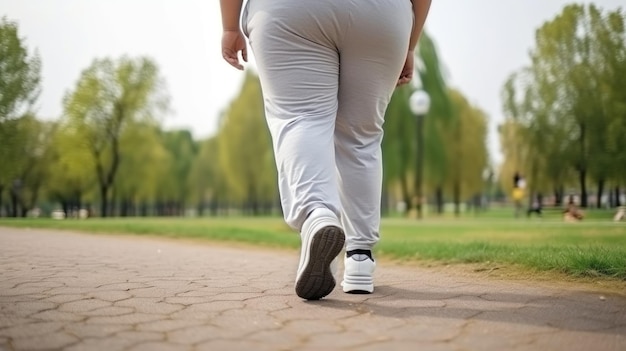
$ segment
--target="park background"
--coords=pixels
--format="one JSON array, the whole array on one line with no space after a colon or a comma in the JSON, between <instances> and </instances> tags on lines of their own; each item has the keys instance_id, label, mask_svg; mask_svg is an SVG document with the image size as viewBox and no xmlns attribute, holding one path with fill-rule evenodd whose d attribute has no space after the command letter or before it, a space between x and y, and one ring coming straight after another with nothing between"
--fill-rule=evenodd
<instances>
[{"instance_id":1,"label":"park background","mask_svg":"<svg viewBox=\"0 0 626 351\"><path fill-rule=\"evenodd\" d=\"M618 1L569 4L564 1L485 2L436 1L417 52L418 74L415 84L397 89L387 110L384 142L383 238L376 255L406 261L418 260L480 264L479 270L501 270L505 266L593 279L626 280L626 226L610 220L625 200L626 170L626 16ZM268 246L298 248L298 238L281 220L275 168L253 56L244 73L232 69L220 59L220 26L218 2L84 1L68 0L49 2L0 0L0 117L0 217L32 217L28 219L0 219L0 225L67 229L101 233L125 233L244 242ZM582 223L562 223L562 211L571 200L586 213ZM511 198L516 172L526 178L524 193L517 212ZM416 91L429 94L429 109L412 110L410 102ZM525 210L539 201L544 209L542 220L525 220ZM52 221L50 217L71 219L88 215L88 220Z\"/></svg>"},{"instance_id":2,"label":"park background","mask_svg":"<svg viewBox=\"0 0 626 351\"><path fill-rule=\"evenodd\" d=\"M62 1L54 4L2 2L3 96L0 117L0 215L25 217L29 212L49 215L55 208L70 216L85 208L91 216L201 215L222 213L273 214L280 212L270 140L264 122L261 92L252 61L246 74L232 70L219 58L219 7L191 1L175 5L164 2L91 2ZM427 213L456 212L509 203L514 173L519 172L527 181L525 201L560 207L572 196L579 206L601 208L621 206L626 182L626 127L625 108L624 13L613 1L599 1L597 5L574 5L536 4L546 16L537 27L510 17L538 18L527 13L532 3L503 5L484 0L469 16L474 29L454 21L463 5L434 3L432 13L417 53L421 79L413 86L397 89L386 115L384 148L385 188L383 206L386 214L408 213L423 202ZM431 107L424 116L416 116L407 103L413 91L423 89L430 95ZM468 70L485 77L467 84ZM441 55L438 34L446 47L453 55ZM525 32L509 29L526 23ZM505 75L495 88L488 84ZM527 48L522 39L534 36ZM183 71L171 70L172 63ZM93 52L100 57L85 57Z\"/></svg>"}]
</instances>

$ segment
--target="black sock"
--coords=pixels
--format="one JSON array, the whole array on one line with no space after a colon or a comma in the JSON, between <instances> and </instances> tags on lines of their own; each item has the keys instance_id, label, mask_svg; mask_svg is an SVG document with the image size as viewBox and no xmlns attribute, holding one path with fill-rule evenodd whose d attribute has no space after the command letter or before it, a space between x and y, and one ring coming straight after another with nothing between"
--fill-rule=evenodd
<instances>
[{"instance_id":1,"label":"black sock","mask_svg":"<svg viewBox=\"0 0 626 351\"><path fill-rule=\"evenodd\" d=\"M374 261L371 250L356 249L354 250L346 251L346 255L348 258L356 254L362 254L366 255L373 261Z\"/></svg>"}]
</instances>

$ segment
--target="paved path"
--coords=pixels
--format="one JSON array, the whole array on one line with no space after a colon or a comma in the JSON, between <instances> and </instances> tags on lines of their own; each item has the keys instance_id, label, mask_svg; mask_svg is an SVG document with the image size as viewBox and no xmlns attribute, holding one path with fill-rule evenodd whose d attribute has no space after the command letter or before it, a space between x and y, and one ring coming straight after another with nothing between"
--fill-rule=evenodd
<instances>
[{"instance_id":1,"label":"paved path","mask_svg":"<svg viewBox=\"0 0 626 351\"><path fill-rule=\"evenodd\" d=\"M292 252L227 248L215 245L133 237L77 234L65 232L0 228L0 350L193 350L559 350L626 350L626 297L621 296L543 287L533 283L505 282L458 276L423 269L382 265L377 273L377 288L373 295L347 295L337 289L325 299L317 302L304 302L293 293L293 283L297 254Z\"/></svg>"}]
</instances>

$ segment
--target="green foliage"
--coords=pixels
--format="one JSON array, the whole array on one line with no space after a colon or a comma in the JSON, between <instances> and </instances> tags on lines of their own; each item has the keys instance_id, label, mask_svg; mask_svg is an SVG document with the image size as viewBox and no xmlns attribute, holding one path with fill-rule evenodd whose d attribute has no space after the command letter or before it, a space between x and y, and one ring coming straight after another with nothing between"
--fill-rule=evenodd
<instances>
[{"instance_id":1,"label":"green foliage","mask_svg":"<svg viewBox=\"0 0 626 351\"><path fill-rule=\"evenodd\" d=\"M431 105L425 121L425 163L426 175L435 188L438 184L438 179L446 176L447 169L446 168L447 158L446 146L443 140L446 133L449 133L448 127L455 117L446 82L444 78L442 64L436 49L435 43L427 33L423 33L420 39L417 52L419 57L416 61L422 65L418 65L419 78L421 83L421 87L430 95Z\"/></svg>"},{"instance_id":2,"label":"green foliage","mask_svg":"<svg viewBox=\"0 0 626 351\"><path fill-rule=\"evenodd\" d=\"M503 108L516 125L515 147L505 149L509 169L516 168L529 175L532 188L536 191L544 191L573 183L571 173L576 171L576 177L582 196L582 204L586 206L586 197L588 177L597 182L599 190L605 182L616 185L626 183L624 155L626 148L625 128L626 110L625 87L623 77L626 72L626 33L624 27L625 15L619 10L607 13L592 5L567 5L559 15L539 28L536 35L536 46L530 53L532 65L512 75L503 88Z\"/></svg>"},{"instance_id":3,"label":"green foliage","mask_svg":"<svg viewBox=\"0 0 626 351\"><path fill-rule=\"evenodd\" d=\"M159 196L175 201L182 205L187 203L190 191L188 184L188 180L194 158L197 153L197 147L190 132L186 130L178 130L176 131L170 131L162 132L161 138L164 146L170 156L170 165L166 174L164 174L163 181L160 188Z\"/></svg>"},{"instance_id":4,"label":"green foliage","mask_svg":"<svg viewBox=\"0 0 626 351\"><path fill-rule=\"evenodd\" d=\"M191 193L190 201L199 205L200 210L202 210L206 202L218 202L220 198L225 198L226 194L225 190L226 186L226 182L219 167L218 142L217 137L213 137L203 141L200 145L200 149L197 156L194 160L192 166L189 176L189 184L190 188L195 190Z\"/></svg>"},{"instance_id":5,"label":"green foliage","mask_svg":"<svg viewBox=\"0 0 626 351\"><path fill-rule=\"evenodd\" d=\"M473 196L482 192L484 185L483 174L488 165L488 153L486 145L487 131L487 118L484 112L469 103L465 97L458 91L453 89L449 93L453 106L455 117L450 123L444 135L443 142L446 146L446 166L447 176L443 179L444 185L449 193L455 198L457 202L469 200Z\"/></svg>"},{"instance_id":6,"label":"green foliage","mask_svg":"<svg viewBox=\"0 0 626 351\"><path fill-rule=\"evenodd\" d=\"M83 71L74 90L65 96L64 103L64 117L71 128L75 129L78 136L77 145L88 150L92 158L96 177L99 185L102 215L106 216L109 210L110 190L115 182L123 155L133 151L122 149L128 145L121 144L126 134L137 123L149 123L157 118L160 112L166 110L168 100L162 90L162 84L157 65L148 58L133 59L124 57L117 61L106 59L95 60L90 67Z\"/></svg>"},{"instance_id":7,"label":"green foliage","mask_svg":"<svg viewBox=\"0 0 626 351\"><path fill-rule=\"evenodd\" d=\"M400 196L405 203L411 204L412 195L410 192L412 182L408 178L410 174L414 174L416 164L415 160L416 150L416 121L409 107L409 98L414 89L409 86L405 86L397 89L392 96L391 100L386 111L384 127L384 134L382 143L384 178L384 187L389 192L393 191L393 187L396 183L400 190Z\"/></svg>"},{"instance_id":8,"label":"green foliage","mask_svg":"<svg viewBox=\"0 0 626 351\"><path fill-rule=\"evenodd\" d=\"M219 132L217 142L219 166L227 185L229 198L235 201L242 202L254 213L259 212L261 203L273 204L277 195L277 184L275 167L270 136L264 117L263 101L260 83L257 77L247 72L240 94L231 104Z\"/></svg>"},{"instance_id":9,"label":"green foliage","mask_svg":"<svg viewBox=\"0 0 626 351\"><path fill-rule=\"evenodd\" d=\"M46 197L54 202L65 203L75 202L77 206L87 193L93 186L91 185L97 182L93 171L94 167L94 161L88 149L83 146L82 136L78 134L78 130L72 127L66 119L58 124L52 138L50 148L51 160L48 167L48 174L46 182Z\"/></svg>"},{"instance_id":10,"label":"green foliage","mask_svg":"<svg viewBox=\"0 0 626 351\"><path fill-rule=\"evenodd\" d=\"M18 27L16 23L10 21L4 16L0 21L0 132L2 125L1 123L8 119L20 117L28 111L37 98L39 93L40 73L40 60L38 54L30 55L18 33Z\"/></svg>"},{"instance_id":11,"label":"green foliage","mask_svg":"<svg viewBox=\"0 0 626 351\"><path fill-rule=\"evenodd\" d=\"M444 194L444 190L458 201L465 200L481 191L483 184L482 175L488 163L488 157L486 145L487 123L485 114L478 108L469 104L459 91L449 91L442 73L441 64L433 40L425 33L420 40L417 61L419 77L418 87L427 91L431 99L431 107L425 119L424 165L427 184L427 195L438 193ZM416 158L417 154L416 121L409 107L409 99L416 87L406 86L395 90L385 116L385 133L383 141L385 188L390 192L399 192L402 200L411 207L415 190L411 179L415 174Z\"/></svg>"},{"instance_id":12,"label":"green foliage","mask_svg":"<svg viewBox=\"0 0 626 351\"><path fill-rule=\"evenodd\" d=\"M33 151L30 144L33 139L30 131L35 132L30 114L30 109L39 95L40 71L40 60L37 54L30 54L24 44L24 40L19 35L17 24L4 17L0 20L0 156L0 208L2 208L5 189L10 191L14 186L24 182L25 173L31 173L24 167L29 167L29 161L25 161L23 151ZM24 184L19 186L23 189ZM14 197L13 202L17 201Z\"/></svg>"},{"instance_id":13,"label":"green foliage","mask_svg":"<svg viewBox=\"0 0 626 351\"><path fill-rule=\"evenodd\" d=\"M160 130L154 123L147 121L141 121L130 124L121 137L120 145L122 150L132 150L124 154L120 162L119 173L115 181L115 193L118 200L134 204L155 201L160 193L165 179L169 180L176 177L171 171L174 156L169 153L161 139Z\"/></svg>"}]
</instances>

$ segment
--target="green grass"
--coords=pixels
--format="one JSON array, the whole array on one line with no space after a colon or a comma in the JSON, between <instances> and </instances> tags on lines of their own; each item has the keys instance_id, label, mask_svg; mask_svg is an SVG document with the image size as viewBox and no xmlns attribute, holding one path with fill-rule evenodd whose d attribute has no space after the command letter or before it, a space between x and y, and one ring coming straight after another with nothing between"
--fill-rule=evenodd
<instances>
[{"instance_id":1,"label":"green grass","mask_svg":"<svg viewBox=\"0 0 626 351\"><path fill-rule=\"evenodd\" d=\"M401 218L383 219L381 241L377 248L377 255L401 261L433 261L446 264L474 263L520 267L531 271L554 272L574 277L587 277L626 280L626 223L613 223L607 220L589 220L579 223L564 223L557 219L531 219L483 218L479 215L471 218L457 219L428 219L422 222ZM296 249L299 245L299 238L278 218L255 218L229 217L223 218L184 219L158 218L106 219L72 220L56 221L48 219L0 219L0 226L61 229L97 233L131 234L245 243L270 247Z\"/></svg>"}]
</instances>

